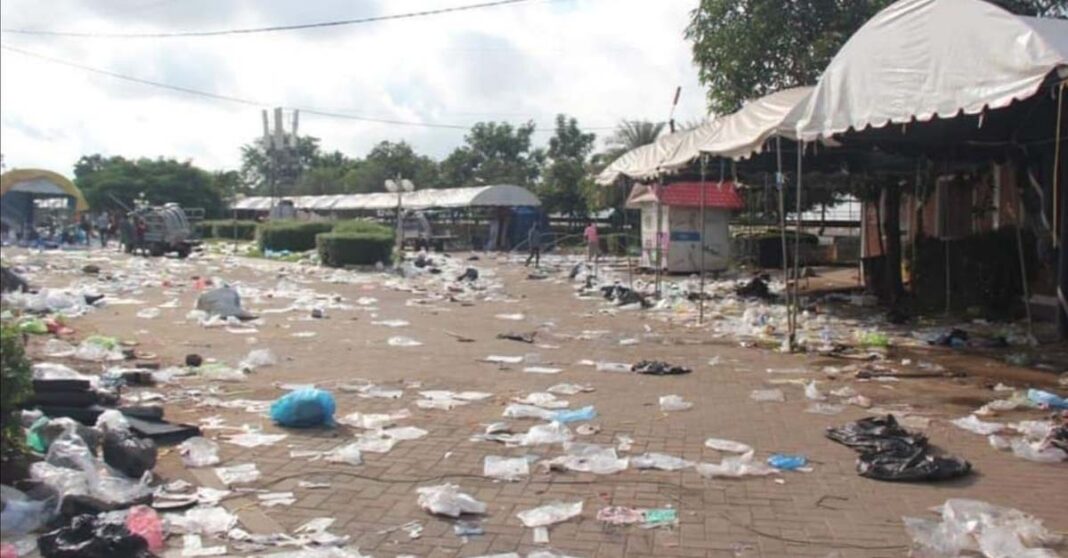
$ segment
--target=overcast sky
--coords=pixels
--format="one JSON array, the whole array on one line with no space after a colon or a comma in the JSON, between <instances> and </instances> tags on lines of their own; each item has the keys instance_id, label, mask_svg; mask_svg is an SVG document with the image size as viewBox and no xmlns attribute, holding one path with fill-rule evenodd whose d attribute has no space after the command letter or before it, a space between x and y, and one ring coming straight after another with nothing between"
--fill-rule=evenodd
<instances>
[{"instance_id":1,"label":"overcast sky","mask_svg":"<svg viewBox=\"0 0 1068 558\"><path fill-rule=\"evenodd\" d=\"M704 99L683 33L694 0L537 0L526 3L404 20L321 29L202 38L136 39L47 37L2 33L2 43L67 61L160 82L274 105L301 106L378 118L427 123L469 125L480 120L535 121L541 130L550 130L556 113L574 115L585 128L613 127L621 119L666 120L675 86L683 86L677 121L700 120L705 114ZM188 158L210 170L236 168L240 162L240 146L260 134L260 107L207 99L122 81L4 50L0 62L0 145L7 167L44 167L71 176L73 163L83 154ZM3 27L95 32L190 31L294 24L391 14L470 4L477 0L35 0L4 0L0 7ZM301 132L321 138L323 147L360 157L381 140L408 141L419 151L440 159L463 142L464 130L378 124L301 114ZM540 131L538 141L543 144L550 134ZM596 128L600 140L610 131Z\"/></svg>"}]
</instances>

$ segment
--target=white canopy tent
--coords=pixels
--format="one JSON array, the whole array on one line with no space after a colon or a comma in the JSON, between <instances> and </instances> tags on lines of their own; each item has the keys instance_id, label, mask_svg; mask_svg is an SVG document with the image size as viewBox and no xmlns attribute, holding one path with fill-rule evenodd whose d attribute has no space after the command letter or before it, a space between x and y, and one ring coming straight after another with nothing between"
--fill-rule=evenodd
<instances>
[{"instance_id":1,"label":"white canopy tent","mask_svg":"<svg viewBox=\"0 0 1068 558\"><path fill-rule=\"evenodd\" d=\"M597 184L609 185L621 176L642 180L651 178L680 169L696 160L702 153L734 159L742 159L761 152L766 141L776 135L794 139L798 107L802 106L813 87L797 87L773 93L747 103L737 112L708 121L693 129L664 136L652 143L627 152L607 167L597 178Z\"/></svg>"},{"instance_id":2,"label":"white canopy tent","mask_svg":"<svg viewBox=\"0 0 1068 558\"><path fill-rule=\"evenodd\" d=\"M458 208L540 206L540 200L527 189L512 184L474 187L445 189L427 189L401 194L403 208L410 209ZM339 211L384 210L396 208L398 199L395 193L369 193L363 194L309 196L294 196L279 198L292 201L295 209L325 212ZM231 208L240 211L268 211L271 206L271 197L255 196L238 199Z\"/></svg>"},{"instance_id":3,"label":"white canopy tent","mask_svg":"<svg viewBox=\"0 0 1068 558\"><path fill-rule=\"evenodd\" d=\"M900 0L880 12L853 34L827 67L797 117L796 134L799 139L808 142L850 130L929 120L999 108L1034 95L1051 72L1059 71L1062 78L1068 78L1068 20L1017 16L983 0Z\"/></svg>"}]
</instances>

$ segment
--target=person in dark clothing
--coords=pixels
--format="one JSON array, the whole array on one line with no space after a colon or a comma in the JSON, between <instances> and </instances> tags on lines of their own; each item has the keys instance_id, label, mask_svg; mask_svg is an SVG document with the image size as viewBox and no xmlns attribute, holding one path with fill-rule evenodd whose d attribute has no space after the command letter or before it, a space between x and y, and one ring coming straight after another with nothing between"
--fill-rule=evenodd
<instances>
[{"instance_id":1,"label":"person in dark clothing","mask_svg":"<svg viewBox=\"0 0 1068 558\"><path fill-rule=\"evenodd\" d=\"M135 223L135 227L136 249L143 255L147 255L147 247L145 241L145 236L147 229L147 225L143 219L137 216Z\"/></svg>"},{"instance_id":2,"label":"person in dark clothing","mask_svg":"<svg viewBox=\"0 0 1068 558\"><path fill-rule=\"evenodd\" d=\"M542 235L539 224L535 220L528 232L528 243L529 255L524 265L528 267L533 259L536 268L540 268L540 255L541 251Z\"/></svg>"}]
</instances>

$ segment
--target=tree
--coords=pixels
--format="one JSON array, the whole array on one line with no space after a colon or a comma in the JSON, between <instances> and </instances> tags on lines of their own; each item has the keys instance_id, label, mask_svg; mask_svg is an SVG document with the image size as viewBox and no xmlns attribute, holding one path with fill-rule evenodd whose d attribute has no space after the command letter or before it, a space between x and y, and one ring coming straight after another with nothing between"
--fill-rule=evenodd
<instances>
[{"instance_id":1,"label":"tree","mask_svg":"<svg viewBox=\"0 0 1068 558\"><path fill-rule=\"evenodd\" d=\"M211 174L193 165L190 161L181 162L171 159L150 159L144 158L133 161L118 156L106 158L100 155L92 155L81 158L75 166L75 183L85 196L92 210L122 210L133 207L135 198L143 194L146 200L153 205L175 202L185 208L203 208L209 216L221 216L224 212L223 195Z\"/></svg>"},{"instance_id":2,"label":"tree","mask_svg":"<svg viewBox=\"0 0 1068 558\"><path fill-rule=\"evenodd\" d=\"M277 185L283 188L292 184L296 184L303 172L313 166L319 156L319 139L311 136L302 136L298 138L295 156L292 162L294 167L290 169L272 169L261 139L242 146L242 164L240 172L242 181L247 189L263 194L271 194L269 180L273 172L277 180ZM280 195L288 195L292 192L280 191Z\"/></svg>"},{"instance_id":3,"label":"tree","mask_svg":"<svg viewBox=\"0 0 1068 558\"><path fill-rule=\"evenodd\" d=\"M365 193L385 191L384 181L399 176L412 180L418 189L435 188L441 187L442 183L439 175L437 163L428 157L417 154L409 144L403 141L399 142L382 141L371 149L366 158L354 166L344 175L345 192Z\"/></svg>"},{"instance_id":4,"label":"tree","mask_svg":"<svg viewBox=\"0 0 1068 558\"><path fill-rule=\"evenodd\" d=\"M597 158L607 165L626 152L638 147L652 143L658 138L665 126L665 122L633 121L620 121L615 131L606 139L607 150Z\"/></svg>"},{"instance_id":5,"label":"tree","mask_svg":"<svg viewBox=\"0 0 1068 558\"><path fill-rule=\"evenodd\" d=\"M579 127L576 119L559 114L556 119L555 133L549 142L544 178L540 188L543 205L548 212L560 212L574 217L588 213L587 195L591 185L590 174L587 167L587 160L593 148L596 137L593 133L583 133Z\"/></svg>"},{"instance_id":6,"label":"tree","mask_svg":"<svg viewBox=\"0 0 1068 558\"><path fill-rule=\"evenodd\" d=\"M456 149L442 164L443 176L450 186L468 186L486 184L512 184L526 187L535 185L545 155L541 150L533 149L531 139L535 129L533 121L517 127L501 122L482 122L474 125L465 138L465 146Z\"/></svg>"},{"instance_id":7,"label":"tree","mask_svg":"<svg viewBox=\"0 0 1068 558\"><path fill-rule=\"evenodd\" d=\"M756 98L784 88L814 84L823 70L847 39L869 19L894 0L702 0L692 14L684 36L693 42L693 58L699 69L699 79L707 88L709 108L718 114L736 111L745 100ZM1025 15L1068 16L1064 0L998 0L993 2L1014 13Z\"/></svg>"}]
</instances>

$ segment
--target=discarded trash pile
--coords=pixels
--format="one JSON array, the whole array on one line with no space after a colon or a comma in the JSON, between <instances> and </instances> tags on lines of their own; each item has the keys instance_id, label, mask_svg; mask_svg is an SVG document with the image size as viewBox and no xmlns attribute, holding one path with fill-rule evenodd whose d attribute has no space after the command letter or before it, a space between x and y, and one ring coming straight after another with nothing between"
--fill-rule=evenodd
<instances>
[{"instance_id":1,"label":"discarded trash pile","mask_svg":"<svg viewBox=\"0 0 1068 558\"><path fill-rule=\"evenodd\" d=\"M928 440L923 434L912 433L899 426L893 414L884 417L870 417L839 427L828 428L826 434L829 439L852 448L860 453L857 462L857 471L862 476L878 480L891 481L943 481L964 476L972 472L970 463L957 457L930 456Z\"/></svg>"},{"instance_id":2,"label":"discarded trash pile","mask_svg":"<svg viewBox=\"0 0 1068 558\"><path fill-rule=\"evenodd\" d=\"M1046 528L1040 520L1017 509L996 506L982 501L966 499L950 499L934 510L941 516L941 521L914 517L903 517L905 528L913 542L914 556L943 556L948 557L980 555L989 558L1028 558L1056 557L1057 553L1049 547L1059 546L1063 541L1062 536Z\"/></svg>"}]
</instances>

